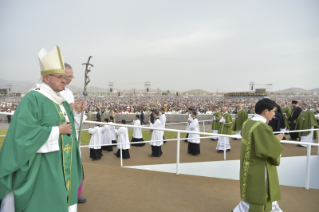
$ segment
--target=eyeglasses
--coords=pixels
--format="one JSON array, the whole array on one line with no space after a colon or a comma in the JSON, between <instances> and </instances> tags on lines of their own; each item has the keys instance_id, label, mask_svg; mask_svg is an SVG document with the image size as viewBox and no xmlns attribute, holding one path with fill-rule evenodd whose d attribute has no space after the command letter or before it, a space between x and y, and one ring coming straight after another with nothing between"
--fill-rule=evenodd
<instances>
[{"instance_id":1,"label":"eyeglasses","mask_svg":"<svg viewBox=\"0 0 319 212\"><path fill-rule=\"evenodd\" d=\"M69 79L75 79L75 77L73 76L67 76L64 78Z\"/></svg>"},{"instance_id":2,"label":"eyeglasses","mask_svg":"<svg viewBox=\"0 0 319 212\"><path fill-rule=\"evenodd\" d=\"M50 75L48 76L52 76L60 80L61 82L64 78L64 80L74 79L76 77L72 76L64 76L62 75L58 76L54 75Z\"/></svg>"}]
</instances>

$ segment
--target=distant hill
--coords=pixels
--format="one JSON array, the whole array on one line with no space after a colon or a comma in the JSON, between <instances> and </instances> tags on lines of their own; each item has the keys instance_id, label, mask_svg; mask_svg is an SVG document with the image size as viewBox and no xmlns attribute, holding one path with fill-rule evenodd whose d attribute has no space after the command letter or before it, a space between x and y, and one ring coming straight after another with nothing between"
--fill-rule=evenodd
<instances>
[{"instance_id":1,"label":"distant hill","mask_svg":"<svg viewBox=\"0 0 319 212\"><path fill-rule=\"evenodd\" d=\"M315 92L319 92L319 88L315 88L308 91Z\"/></svg>"},{"instance_id":2,"label":"distant hill","mask_svg":"<svg viewBox=\"0 0 319 212\"><path fill-rule=\"evenodd\" d=\"M285 93L297 93L304 94L308 94L312 92L311 90L307 90L300 88L290 88L286 89L278 91L276 92Z\"/></svg>"}]
</instances>

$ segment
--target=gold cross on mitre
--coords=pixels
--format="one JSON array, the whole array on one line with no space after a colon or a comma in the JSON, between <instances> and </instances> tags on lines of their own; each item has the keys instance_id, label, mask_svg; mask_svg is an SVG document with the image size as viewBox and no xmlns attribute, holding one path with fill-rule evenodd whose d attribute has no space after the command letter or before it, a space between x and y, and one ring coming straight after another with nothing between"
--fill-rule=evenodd
<instances>
[{"instance_id":1,"label":"gold cross on mitre","mask_svg":"<svg viewBox=\"0 0 319 212\"><path fill-rule=\"evenodd\" d=\"M68 144L67 144L63 150L66 151L67 154L69 154L69 152L72 147Z\"/></svg>"},{"instance_id":2,"label":"gold cross on mitre","mask_svg":"<svg viewBox=\"0 0 319 212\"><path fill-rule=\"evenodd\" d=\"M70 180L68 180L66 186L67 190L69 190L70 186L71 185Z\"/></svg>"}]
</instances>

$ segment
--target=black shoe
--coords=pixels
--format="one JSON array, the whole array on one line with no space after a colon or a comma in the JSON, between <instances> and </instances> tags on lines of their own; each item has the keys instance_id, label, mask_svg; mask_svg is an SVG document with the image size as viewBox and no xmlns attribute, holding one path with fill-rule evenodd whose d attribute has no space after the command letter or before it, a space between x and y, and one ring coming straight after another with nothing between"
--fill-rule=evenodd
<instances>
[{"instance_id":1,"label":"black shoe","mask_svg":"<svg viewBox=\"0 0 319 212\"><path fill-rule=\"evenodd\" d=\"M231 151L231 149L227 149L227 152Z\"/></svg>"},{"instance_id":2,"label":"black shoe","mask_svg":"<svg viewBox=\"0 0 319 212\"><path fill-rule=\"evenodd\" d=\"M286 138L284 136L282 140L286 140Z\"/></svg>"},{"instance_id":3,"label":"black shoe","mask_svg":"<svg viewBox=\"0 0 319 212\"><path fill-rule=\"evenodd\" d=\"M299 144L295 146L300 147L305 147Z\"/></svg>"},{"instance_id":4,"label":"black shoe","mask_svg":"<svg viewBox=\"0 0 319 212\"><path fill-rule=\"evenodd\" d=\"M78 199L78 203L85 203L86 201L86 199L82 197L79 197Z\"/></svg>"},{"instance_id":5,"label":"black shoe","mask_svg":"<svg viewBox=\"0 0 319 212\"><path fill-rule=\"evenodd\" d=\"M112 153L116 156L118 155L116 153Z\"/></svg>"},{"instance_id":6,"label":"black shoe","mask_svg":"<svg viewBox=\"0 0 319 212\"><path fill-rule=\"evenodd\" d=\"M233 138L233 140L240 140L237 138Z\"/></svg>"},{"instance_id":7,"label":"black shoe","mask_svg":"<svg viewBox=\"0 0 319 212\"><path fill-rule=\"evenodd\" d=\"M217 153L223 153L225 151L221 150L217 150Z\"/></svg>"},{"instance_id":8,"label":"black shoe","mask_svg":"<svg viewBox=\"0 0 319 212\"><path fill-rule=\"evenodd\" d=\"M155 157L151 154L147 156L151 157Z\"/></svg>"}]
</instances>

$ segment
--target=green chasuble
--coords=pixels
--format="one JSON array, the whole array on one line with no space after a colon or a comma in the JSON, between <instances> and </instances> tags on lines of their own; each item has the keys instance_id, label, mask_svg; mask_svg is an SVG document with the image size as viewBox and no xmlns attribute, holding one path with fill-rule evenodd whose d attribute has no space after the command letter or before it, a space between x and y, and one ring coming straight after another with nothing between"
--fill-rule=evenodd
<instances>
[{"instance_id":1,"label":"green chasuble","mask_svg":"<svg viewBox=\"0 0 319 212\"><path fill-rule=\"evenodd\" d=\"M274 135L271 127L261 121L256 121L249 119L244 123L241 133L242 137L242 141L240 157L240 185L241 199L250 204L250 211L257 212L264 212L264 206L266 206L265 211L270 211L272 202L281 199L281 195L277 171L277 167L280 163L280 154L282 153L283 149L278 138ZM265 170L267 167L267 173Z\"/></svg>"},{"instance_id":2,"label":"green chasuble","mask_svg":"<svg viewBox=\"0 0 319 212\"><path fill-rule=\"evenodd\" d=\"M219 134L233 135L232 134L232 129L231 131L232 124L233 124L231 115L229 113L225 113L221 115L223 116L225 120L225 124L221 123L220 122Z\"/></svg>"},{"instance_id":3,"label":"green chasuble","mask_svg":"<svg viewBox=\"0 0 319 212\"><path fill-rule=\"evenodd\" d=\"M315 126L318 127L318 123L317 122L314 114L311 110L307 109L306 111L303 110L300 114L297 119L296 124L295 130L301 130L310 129ZM300 131L299 136L308 136L310 133L310 131L305 131L307 132L301 132ZM317 137L316 135L317 135L316 131L314 131L314 139L318 138Z\"/></svg>"},{"instance_id":4,"label":"green chasuble","mask_svg":"<svg viewBox=\"0 0 319 212\"><path fill-rule=\"evenodd\" d=\"M289 128L289 123L288 118L292 115L292 111L290 107L286 106L281 108L283 113L285 113L284 118L285 123L285 127Z\"/></svg>"},{"instance_id":5,"label":"green chasuble","mask_svg":"<svg viewBox=\"0 0 319 212\"><path fill-rule=\"evenodd\" d=\"M245 109L240 109L242 110L238 111L237 116L234 122L234 124L232 128L233 131L238 131L242 130L243 123L248 119L248 115Z\"/></svg>"},{"instance_id":6,"label":"green chasuble","mask_svg":"<svg viewBox=\"0 0 319 212\"><path fill-rule=\"evenodd\" d=\"M15 211L34 212L40 211L53 212L68 212L68 207L77 203L77 196L78 188L82 180L82 165L80 157L78 142L76 136L76 131L74 127L74 117L69 105L66 101L63 104L72 125L72 133L70 136L64 135L59 135L59 151L44 153L36 153L48 139L53 126L58 126L66 121L58 105L42 94L36 91L31 91L21 100L13 117L2 148L0 154L0 200L12 191L14 177L15 179L13 191L15 199Z\"/></svg>"},{"instance_id":7,"label":"green chasuble","mask_svg":"<svg viewBox=\"0 0 319 212\"><path fill-rule=\"evenodd\" d=\"M219 115L220 115L222 114L218 111L219 112L215 112L214 115L214 116L216 120L213 120L212 123L212 130L219 130L220 126L220 121L219 123L220 120Z\"/></svg>"}]
</instances>

